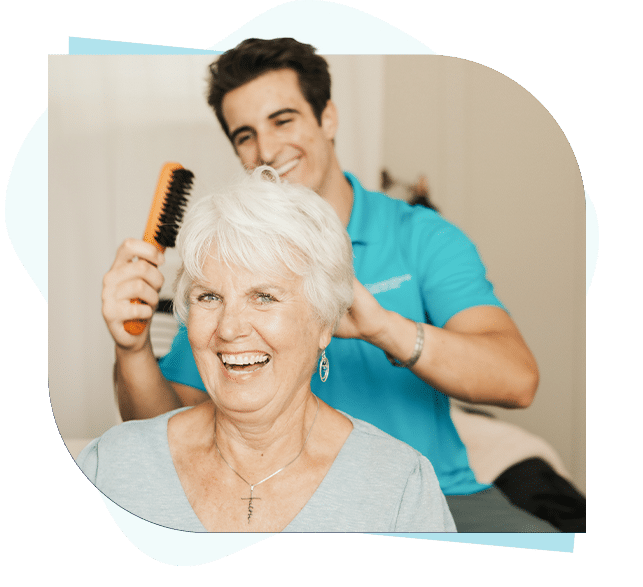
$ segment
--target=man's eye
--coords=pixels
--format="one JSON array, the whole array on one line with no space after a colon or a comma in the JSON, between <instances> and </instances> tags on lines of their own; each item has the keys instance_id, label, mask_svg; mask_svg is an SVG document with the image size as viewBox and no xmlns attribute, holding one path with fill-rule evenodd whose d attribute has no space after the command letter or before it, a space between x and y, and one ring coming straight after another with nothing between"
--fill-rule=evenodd
<instances>
[{"instance_id":1,"label":"man's eye","mask_svg":"<svg viewBox=\"0 0 643 587\"><path fill-rule=\"evenodd\" d=\"M236 140L236 146L240 146L241 145L249 140L251 136L250 134L245 134L247 135L239 135Z\"/></svg>"},{"instance_id":2,"label":"man's eye","mask_svg":"<svg viewBox=\"0 0 643 587\"><path fill-rule=\"evenodd\" d=\"M278 126L282 126L292 121L294 119L290 118L285 118L287 119L279 119L276 121L276 125Z\"/></svg>"}]
</instances>

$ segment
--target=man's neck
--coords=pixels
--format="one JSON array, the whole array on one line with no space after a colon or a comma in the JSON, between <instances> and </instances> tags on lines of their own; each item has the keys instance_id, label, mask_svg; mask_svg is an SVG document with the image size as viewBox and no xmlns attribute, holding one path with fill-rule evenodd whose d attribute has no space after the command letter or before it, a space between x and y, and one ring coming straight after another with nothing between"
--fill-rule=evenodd
<instances>
[{"instance_id":1,"label":"man's neck","mask_svg":"<svg viewBox=\"0 0 643 587\"><path fill-rule=\"evenodd\" d=\"M347 227L350 219L354 198L352 186L337 163L333 168L328 181L322 188L320 195L332 205L341 221L344 226Z\"/></svg>"}]
</instances>

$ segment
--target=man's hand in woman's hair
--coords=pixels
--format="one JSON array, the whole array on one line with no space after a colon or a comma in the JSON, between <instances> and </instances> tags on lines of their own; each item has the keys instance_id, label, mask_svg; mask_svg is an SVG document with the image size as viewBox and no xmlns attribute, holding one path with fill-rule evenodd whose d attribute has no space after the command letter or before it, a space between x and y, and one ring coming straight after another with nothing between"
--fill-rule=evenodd
<instances>
[{"instance_id":1,"label":"man's hand in woman's hair","mask_svg":"<svg viewBox=\"0 0 643 587\"><path fill-rule=\"evenodd\" d=\"M355 338L373 342L384 329L389 312L383 308L371 293L355 278L354 281L354 300L352 305L342 318L339 327L333 336L340 338Z\"/></svg>"}]
</instances>

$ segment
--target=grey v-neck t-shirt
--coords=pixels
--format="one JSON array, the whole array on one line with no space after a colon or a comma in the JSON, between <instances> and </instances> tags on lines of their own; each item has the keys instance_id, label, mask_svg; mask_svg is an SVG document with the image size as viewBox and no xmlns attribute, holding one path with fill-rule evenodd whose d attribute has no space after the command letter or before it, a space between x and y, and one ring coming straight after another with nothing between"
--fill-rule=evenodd
<instances>
[{"instance_id":1,"label":"grey v-neck t-shirt","mask_svg":"<svg viewBox=\"0 0 643 587\"><path fill-rule=\"evenodd\" d=\"M365 533L456 532L455 525L430 462L420 453L369 424L344 414L353 422L353 429L328 472L311 498L284 530L288 532L361 532ZM88 478L102 493L124 509L148 521L170 528L195 532L207 532L194 512L184 492L172 460L168 443L167 424L170 417L179 411L191 408L182 408L152 419L126 422L111 429L88 445L77 458L78 465Z\"/></svg>"}]
</instances>

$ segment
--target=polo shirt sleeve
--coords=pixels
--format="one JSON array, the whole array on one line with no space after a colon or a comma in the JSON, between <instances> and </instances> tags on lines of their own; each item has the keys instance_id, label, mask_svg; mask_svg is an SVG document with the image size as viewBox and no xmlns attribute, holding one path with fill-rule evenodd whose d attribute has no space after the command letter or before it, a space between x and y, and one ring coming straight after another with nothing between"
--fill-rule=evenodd
<instances>
[{"instance_id":1,"label":"polo shirt sleeve","mask_svg":"<svg viewBox=\"0 0 643 587\"><path fill-rule=\"evenodd\" d=\"M420 229L420 242L417 247L420 279L426 312L431 323L441 328L452 317L461 311L471 307L488 305L506 309L495 295L493 286L486 276L486 269L475 246L467 236L457 227L436 215Z\"/></svg>"},{"instance_id":2,"label":"polo shirt sleeve","mask_svg":"<svg viewBox=\"0 0 643 587\"><path fill-rule=\"evenodd\" d=\"M182 323L174 339L169 353L159 360L159 366L161 371L167 380L193 387L205 392L205 388L195 363L193 355L188 339L186 326Z\"/></svg>"}]
</instances>

